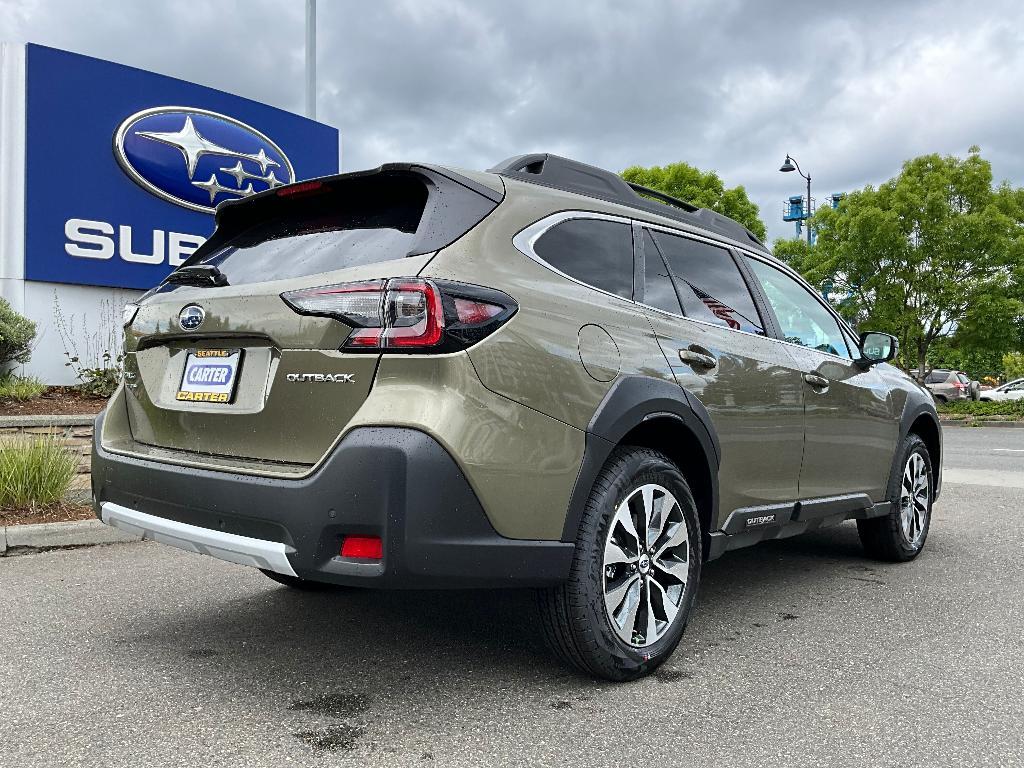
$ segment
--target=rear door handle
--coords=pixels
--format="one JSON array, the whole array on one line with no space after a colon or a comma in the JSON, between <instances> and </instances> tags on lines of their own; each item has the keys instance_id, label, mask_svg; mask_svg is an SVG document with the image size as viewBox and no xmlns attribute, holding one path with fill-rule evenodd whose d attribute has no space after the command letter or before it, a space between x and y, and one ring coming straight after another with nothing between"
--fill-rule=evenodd
<instances>
[{"instance_id":1,"label":"rear door handle","mask_svg":"<svg viewBox=\"0 0 1024 768\"><path fill-rule=\"evenodd\" d=\"M829 379L819 375L810 373L805 373L803 376L804 379L811 387L823 392L828 389L830 383Z\"/></svg>"},{"instance_id":2,"label":"rear door handle","mask_svg":"<svg viewBox=\"0 0 1024 768\"><path fill-rule=\"evenodd\" d=\"M680 349L678 353L680 360L695 368L714 369L717 365L717 361L715 357L709 353L698 351L690 348L688 349Z\"/></svg>"}]
</instances>

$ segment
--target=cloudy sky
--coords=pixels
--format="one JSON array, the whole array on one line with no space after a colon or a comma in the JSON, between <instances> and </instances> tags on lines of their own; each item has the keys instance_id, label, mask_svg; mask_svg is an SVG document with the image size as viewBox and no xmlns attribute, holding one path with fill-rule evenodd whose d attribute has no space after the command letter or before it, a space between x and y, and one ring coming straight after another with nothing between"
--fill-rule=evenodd
<instances>
[{"instance_id":1,"label":"cloudy sky","mask_svg":"<svg viewBox=\"0 0 1024 768\"><path fill-rule=\"evenodd\" d=\"M813 175L815 198L891 178L904 159L927 152L965 154L970 144L979 144L1000 178L1024 186L1024 5L1013 0L970 3L937 1L779 2L747 0L527 1L499 0L319 0L319 118L342 130L345 171L397 160L419 160L483 169L508 156L531 151L553 151L615 170L681 160L719 172L728 185L743 184L760 207L772 239L792 232L780 219L782 198L803 192L802 179L776 171L788 151ZM299 112L303 107L304 0L161 2L154 0L0 0L0 40L47 44L187 79Z\"/></svg>"}]
</instances>

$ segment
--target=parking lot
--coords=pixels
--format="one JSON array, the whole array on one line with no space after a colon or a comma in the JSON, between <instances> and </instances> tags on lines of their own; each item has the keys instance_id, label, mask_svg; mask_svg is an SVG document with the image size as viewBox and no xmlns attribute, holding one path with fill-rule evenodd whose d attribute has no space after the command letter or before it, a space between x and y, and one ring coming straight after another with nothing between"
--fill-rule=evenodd
<instances>
[{"instance_id":1,"label":"parking lot","mask_svg":"<svg viewBox=\"0 0 1024 768\"><path fill-rule=\"evenodd\" d=\"M366 591L293 592L254 571L146 542L10 557L0 561L0 645L7 659L0 669L0 766L30 766L531 765L571 766L702 765L1024 765L1024 512L1024 429L946 429L947 481L924 553L910 565L879 564L862 558L854 524L728 554L706 567L697 611L678 652L654 677L626 686L595 682L564 670L549 659L535 631L531 595L524 593L377 593Z\"/></svg>"}]
</instances>

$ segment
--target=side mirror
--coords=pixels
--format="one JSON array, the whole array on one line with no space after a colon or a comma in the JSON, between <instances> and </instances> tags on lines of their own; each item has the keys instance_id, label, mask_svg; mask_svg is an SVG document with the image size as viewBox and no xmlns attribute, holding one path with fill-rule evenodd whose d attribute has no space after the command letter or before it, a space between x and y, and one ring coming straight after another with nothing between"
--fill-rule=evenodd
<instances>
[{"instance_id":1,"label":"side mirror","mask_svg":"<svg viewBox=\"0 0 1024 768\"><path fill-rule=\"evenodd\" d=\"M891 360L898 354L898 342L897 338L889 334L877 332L868 332L860 334L861 357L858 361L865 369L874 365Z\"/></svg>"}]
</instances>

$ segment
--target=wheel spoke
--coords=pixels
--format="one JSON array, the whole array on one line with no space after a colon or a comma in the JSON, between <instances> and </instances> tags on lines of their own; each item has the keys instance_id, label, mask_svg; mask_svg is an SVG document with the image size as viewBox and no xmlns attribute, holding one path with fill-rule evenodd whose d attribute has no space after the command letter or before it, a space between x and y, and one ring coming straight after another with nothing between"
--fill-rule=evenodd
<instances>
[{"instance_id":1,"label":"wheel spoke","mask_svg":"<svg viewBox=\"0 0 1024 768\"><path fill-rule=\"evenodd\" d=\"M688 560L683 560L673 555L667 558L660 558L652 561L654 566L659 570L667 574L680 583L685 586L688 578L689 568L689 564Z\"/></svg>"},{"instance_id":2,"label":"wheel spoke","mask_svg":"<svg viewBox=\"0 0 1024 768\"><path fill-rule=\"evenodd\" d=\"M647 537L647 548L654 547L661 537L664 530L675 505L673 498L663 493L658 498L653 501L653 510L652 515L649 520L649 525L646 533Z\"/></svg>"},{"instance_id":3,"label":"wheel spoke","mask_svg":"<svg viewBox=\"0 0 1024 768\"><path fill-rule=\"evenodd\" d=\"M663 543L659 545L653 558L657 560L665 556L669 551L688 543L688 532L686 524L681 518L678 522L674 521L667 525L664 532L665 534Z\"/></svg>"},{"instance_id":4,"label":"wheel spoke","mask_svg":"<svg viewBox=\"0 0 1024 768\"><path fill-rule=\"evenodd\" d=\"M654 486L650 485L642 486L641 492L642 500L642 511L643 517L640 523L644 536L642 543L645 549L650 545L649 539L651 527L655 512L654 507Z\"/></svg>"},{"instance_id":5,"label":"wheel spoke","mask_svg":"<svg viewBox=\"0 0 1024 768\"><path fill-rule=\"evenodd\" d=\"M663 617L667 624L671 624L679 610L679 606L672 600L663 586L653 578L649 580L653 597L659 605Z\"/></svg>"},{"instance_id":6,"label":"wheel spoke","mask_svg":"<svg viewBox=\"0 0 1024 768\"><path fill-rule=\"evenodd\" d=\"M641 600L641 579L639 575L635 575L625 580L619 585L605 594L606 607L619 636L632 644L637 615Z\"/></svg>"},{"instance_id":7,"label":"wheel spoke","mask_svg":"<svg viewBox=\"0 0 1024 768\"><path fill-rule=\"evenodd\" d=\"M613 520L611 534L613 536L617 533L616 526L620 526L629 537L631 537L635 545L635 550L638 555L642 548L642 544L636 529L631 512L630 503L629 499L620 505Z\"/></svg>"},{"instance_id":8,"label":"wheel spoke","mask_svg":"<svg viewBox=\"0 0 1024 768\"><path fill-rule=\"evenodd\" d=\"M646 578L645 598L646 620L645 624L644 637L645 644L650 644L656 640L658 635L657 628L657 622L652 603L652 590L653 579Z\"/></svg>"},{"instance_id":9,"label":"wheel spoke","mask_svg":"<svg viewBox=\"0 0 1024 768\"><path fill-rule=\"evenodd\" d=\"M604 562L605 566L623 563L634 563L638 560L639 554L627 551L624 547L620 546L614 539L609 538L606 544L604 555Z\"/></svg>"}]
</instances>

